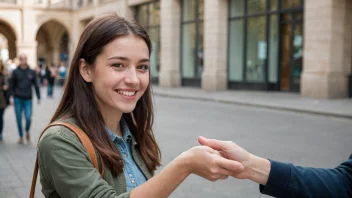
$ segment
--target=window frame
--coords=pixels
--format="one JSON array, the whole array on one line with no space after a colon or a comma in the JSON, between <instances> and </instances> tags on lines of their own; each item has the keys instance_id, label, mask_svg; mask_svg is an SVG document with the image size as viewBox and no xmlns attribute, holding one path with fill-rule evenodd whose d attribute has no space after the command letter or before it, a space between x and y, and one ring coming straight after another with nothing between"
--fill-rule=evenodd
<instances>
[{"instance_id":1,"label":"window frame","mask_svg":"<svg viewBox=\"0 0 352 198\"><path fill-rule=\"evenodd\" d=\"M180 22L181 20L180 37L180 63L181 81L181 85L184 86L189 86L200 87L201 85L201 76L197 77L198 76L191 78L183 77L183 66L182 62L183 58L183 34L184 26L187 25L191 24L195 24L196 34L195 32L196 37L194 43L195 41L195 49L197 49L198 51L199 44L198 40L199 36L199 27L200 23L203 23L203 37L204 35L204 15L201 19L199 16L199 2L205 0L193 0L196 2L195 5L194 9L195 13L195 18L192 20L184 20L183 11L183 6L184 0L180 0L181 12L181 17ZM194 64L194 72L196 75L198 69L197 65L199 64L198 56L197 55L197 51L195 51L193 55L196 57L193 64ZM204 52L204 45L203 47L203 54ZM205 7L204 3L203 3L204 8ZM204 12L206 10L203 8ZM203 61L204 63L204 59L203 57ZM204 69L204 64L203 67Z\"/></svg>"},{"instance_id":2,"label":"window frame","mask_svg":"<svg viewBox=\"0 0 352 198\"><path fill-rule=\"evenodd\" d=\"M151 1L140 4L135 6L134 9L134 10L136 14L136 21L139 22L138 19L138 8L140 8L142 6L146 6L146 14L147 18L146 22L147 24L146 26L142 26L147 32L149 36L151 28L152 29L160 28L159 29L159 34L158 45L161 46L160 41L161 43L161 36L160 38L161 33L161 29L160 20L158 25L149 25L151 24L150 19L151 18L150 7L154 4L159 4L159 18L161 19L160 11L161 11L160 5L160 1L158 0L153 0L155 1ZM151 82L155 84L158 84L160 71L160 57L159 55L157 62L157 66L159 63L158 77L151 77ZM160 53L160 46L158 50ZM152 50L154 50L153 48Z\"/></svg>"},{"instance_id":3,"label":"window frame","mask_svg":"<svg viewBox=\"0 0 352 198\"><path fill-rule=\"evenodd\" d=\"M230 42L227 48L227 53L228 89L243 89L266 90L280 90L280 68L281 46L281 39L280 26L282 23L281 14L285 13L289 13L300 12L304 14L304 0L300 0L301 2L301 6L297 7L281 9L281 4L282 0L277 0L277 6L275 10L271 10L271 4L273 0L266 0L266 8L265 12L251 13L250 15L248 12L248 1L244 0L244 11L243 15L237 16L231 16L231 12L232 0L227 0L229 1L228 12L228 36L227 40L230 41L231 35L231 22L237 20L243 20L244 25L243 30L243 39L244 39L242 48L243 52L242 61L242 81L235 81L230 79L230 55L231 57L230 48ZM263 82L251 82L247 80L247 50L248 36L247 38L248 30L248 19L256 17L263 17L264 16L266 21L265 25L266 57L263 70L264 80ZM273 16L276 15L278 19L277 22L277 27L276 31L278 32L278 41L279 53L277 57L277 82L270 82L269 79L270 48L270 35L272 31L270 27L271 23L271 16Z\"/></svg>"}]
</instances>

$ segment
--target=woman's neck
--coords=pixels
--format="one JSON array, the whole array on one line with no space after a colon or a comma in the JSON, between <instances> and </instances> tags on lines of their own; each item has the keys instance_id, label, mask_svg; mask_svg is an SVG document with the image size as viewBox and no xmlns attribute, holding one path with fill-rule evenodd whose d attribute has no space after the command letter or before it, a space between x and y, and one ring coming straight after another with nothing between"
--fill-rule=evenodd
<instances>
[{"instance_id":1,"label":"woman's neck","mask_svg":"<svg viewBox=\"0 0 352 198\"><path fill-rule=\"evenodd\" d=\"M116 111L109 107L107 107L104 105L99 105L101 110L102 115L104 120L105 126L112 132L116 134L121 137L122 137L122 133L120 127L120 121L122 117L122 112Z\"/></svg>"},{"instance_id":2,"label":"woman's neck","mask_svg":"<svg viewBox=\"0 0 352 198\"><path fill-rule=\"evenodd\" d=\"M104 121L107 128L112 132L121 137L123 136L121 135L123 135L121 130L120 123L121 116L120 115L119 119L115 117L116 118L110 117L104 117Z\"/></svg>"}]
</instances>

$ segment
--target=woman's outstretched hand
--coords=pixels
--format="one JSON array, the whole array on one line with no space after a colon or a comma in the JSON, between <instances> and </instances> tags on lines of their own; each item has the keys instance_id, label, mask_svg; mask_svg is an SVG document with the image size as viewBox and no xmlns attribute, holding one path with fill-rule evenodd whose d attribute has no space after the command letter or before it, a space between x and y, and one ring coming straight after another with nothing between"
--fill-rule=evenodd
<instances>
[{"instance_id":1,"label":"woman's outstretched hand","mask_svg":"<svg viewBox=\"0 0 352 198\"><path fill-rule=\"evenodd\" d=\"M178 157L183 163L185 167L188 174L195 174L204 178L211 181L214 181L226 179L234 173L238 172L242 172L244 168L242 164L239 162L227 159L221 156L219 152L207 146L196 146L183 153Z\"/></svg>"}]
</instances>

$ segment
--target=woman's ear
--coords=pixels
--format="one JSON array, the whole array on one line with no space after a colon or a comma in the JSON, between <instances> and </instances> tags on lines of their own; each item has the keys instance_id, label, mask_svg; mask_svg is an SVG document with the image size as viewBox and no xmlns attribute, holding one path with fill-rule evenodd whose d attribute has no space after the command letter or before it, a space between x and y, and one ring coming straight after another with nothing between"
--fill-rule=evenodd
<instances>
[{"instance_id":1,"label":"woman's ear","mask_svg":"<svg viewBox=\"0 0 352 198\"><path fill-rule=\"evenodd\" d=\"M91 73L92 74L89 66L83 58L81 58L79 62L79 70L82 77L86 82L92 82L92 77Z\"/></svg>"}]
</instances>

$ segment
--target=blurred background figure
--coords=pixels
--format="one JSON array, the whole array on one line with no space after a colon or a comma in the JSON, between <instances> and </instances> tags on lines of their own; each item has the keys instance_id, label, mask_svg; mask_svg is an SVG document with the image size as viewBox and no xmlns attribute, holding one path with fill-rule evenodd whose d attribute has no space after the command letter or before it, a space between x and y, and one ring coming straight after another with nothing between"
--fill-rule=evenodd
<instances>
[{"instance_id":1,"label":"blurred background figure","mask_svg":"<svg viewBox=\"0 0 352 198\"><path fill-rule=\"evenodd\" d=\"M8 77L10 77L13 70L15 70L17 66L15 62L13 60L9 59L6 64L6 68Z\"/></svg>"},{"instance_id":2,"label":"blurred background figure","mask_svg":"<svg viewBox=\"0 0 352 198\"><path fill-rule=\"evenodd\" d=\"M53 63L48 67L46 68L45 73L46 78L47 82L47 94L48 98L53 98L53 90L55 82L57 75L57 71L55 65Z\"/></svg>"},{"instance_id":3,"label":"blurred background figure","mask_svg":"<svg viewBox=\"0 0 352 198\"><path fill-rule=\"evenodd\" d=\"M36 72L29 67L27 61L27 56L24 54L20 54L20 65L13 71L11 76L9 86L10 84L10 93L13 97L14 104L18 131L20 138L18 144L24 144L23 136L22 115L23 111L24 112L26 123L25 129L26 133L26 137L27 141L30 141L30 130L32 114L32 85L35 89L38 101L38 104L40 104L40 90L38 85Z\"/></svg>"},{"instance_id":4,"label":"blurred background figure","mask_svg":"<svg viewBox=\"0 0 352 198\"><path fill-rule=\"evenodd\" d=\"M7 92L8 88L8 82L6 73L6 69L4 64L2 60L0 58L0 141L4 140L2 135L4 122L3 119L3 117L5 109L9 102L8 101L8 96Z\"/></svg>"},{"instance_id":5,"label":"blurred background figure","mask_svg":"<svg viewBox=\"0 0 352 198\"><path fill-rule=\"evenodd\" d=\"M47 78L46 80L47 73L46 75L47 70L45 69L48 67L44 64L43 64L38 67L40 67L39 72L39 78L40 84L43 88L44 87L47 85Z\"/></svg>"},{"instance_id":6,"label":"blurred background figure","mask_svg":"<svg viewBox=\"0 0 352 198\"><path fill-rule=\"evenodd\" d=\"M64 85L66 77L67 71L65 64L66 63L62 61L60 64L60 66L58 70L59 73L58 78L58 83L61 88Z\"/></svg>"}]
</instances>

